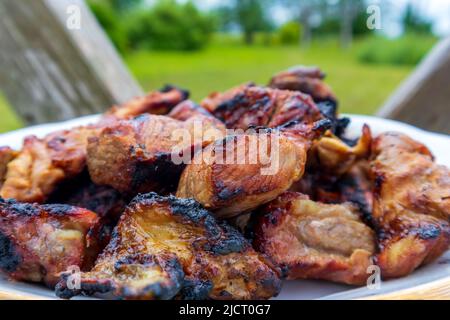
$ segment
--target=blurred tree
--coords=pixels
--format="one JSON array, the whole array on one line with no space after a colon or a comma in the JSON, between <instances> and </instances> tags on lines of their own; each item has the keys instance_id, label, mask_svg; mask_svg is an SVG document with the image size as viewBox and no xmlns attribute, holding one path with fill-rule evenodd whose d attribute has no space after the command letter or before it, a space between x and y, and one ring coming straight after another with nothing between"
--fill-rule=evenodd
<instances>
[{"instance_id":1,"label":"blurred tree","mask_svg":"<svg viewBox=\"0 0 450 320\"><path fill-rule=\"evenodd\" d=\"M212 11L212 16L215 22L217 29L222 32L230 31L235 23L235 20L233 16L233 10L229 7L223 6L219 6Z\"/></svg>"},{"instance_id":2,"label":"blurred tree","mask_svg":"<svg viewBox=\"0 0 450 320\"><path fill-rule=\"evenodd\" d=\"M135 8L140 5L145 1L141 0L107 0L105 1L109 2L114 9L119 12L125 12Z\"/></svg>"},{"instance_id":3,"label":"blurred tree","mask_svg":"<svg viewBox=\"0 0 450 320\"><path fill-rule=\"evenodd\" d=\"M267 0L233 0L230 5L219 7L216 11L216 16L220 17L219 19L220 29L227 29L234 25L233 24L237 25L244 35L244 40L246 44L252 44L254 41L254 37L257 32L265 31L269 31L274 27L266 14L266 5L270 2Z\"/></svg>"},{"instance_id":4,"label":"blurred tree","mask_svg":"<svg viewBox=\"0 0 450 320\"><path fill-rule=\"evenodd\" d=\"M301 31L301 27L299 23L295 21L291 21L284 24L279 28L278 33L280 43L285 44L293 44L298 43L300 37Z\"/></svg>"},{"instance_id":5,"label":"blurred tree","mask_svg":"<svg viewBox=\"0 0 450 320\"><path fill-rule=\"evenodd\" d=\"M343 48L347 48L351 46L353 39L353 31L354 21L356 17L358 12L363 6L363 0L339 0L340 11L341 23L340 32L340 36L341 44Z\"/></svg>"},{"instance_id":6,"label":"blurred tree","mask_svg":"<svg viewBox=\"0 0 450 320\"><path fill-rule=\"evenodd\" d=\"M414 7L412 3L408 3L402 21L404 32L405 33L432 34L432 23L424 18Z\"/></svg>"},{"instance_id":7,"label":"blurred tree","mask_svg":"<svg viewBox=\"0 0 450 320\"><path fill-rule=\"evenodd\" d=\"M126 31L123 24L120 19L118 14L110 1L100 0L89 0L88 4L91 10L96 17L98 21L108 35L111 40L119 51L123 53L127 50L128 46Z\"/></svg>"},{"instance_id":8,"label":"blurred tree","mask_svg":"<svg viewBox=\"0 0 450 320\"><path fill-rule=\"evenodd\" d=\"M291 10L293 19L297 21L301 27L301 34L299 38L299 42L301 46L305 47L309 47L312 40L313 26L312 19L315 13L319 13L326 8L327 0L310 0L306 1L294 0L281 0L282 5L283 4Z\"/></svg>"},{"instance_id":9,"label":"blurred tree","mask_svg":"<svg viewBox=\"0 0 450 320\"><path fill-rule=\"evenodd\" d=\"M128 39L132 48L156 49L167 50L196 50L205 46L208 42L214 27L212 19L199 11L193 3L189 1L183 4L173 0L159 0L155 5L149 8L135 11L127 20L127 33Z\"/></svg>"}]
</instances>

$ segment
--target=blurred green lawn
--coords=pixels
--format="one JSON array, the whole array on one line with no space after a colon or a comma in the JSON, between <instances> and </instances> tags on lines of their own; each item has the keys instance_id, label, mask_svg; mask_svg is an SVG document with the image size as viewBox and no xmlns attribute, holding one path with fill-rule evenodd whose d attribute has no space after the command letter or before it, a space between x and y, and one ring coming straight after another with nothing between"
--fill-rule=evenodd
<instances>
[{"instance_id":1,"label":"blurred green lawn","mask_svg":"<svg viewBox=\"0 0 450 320\"><path fill-rule=\"evenodd\" d=\"M357 61L358 42L348 51L341 50L336 43L327 41L314 44L309 50L304 51L295 46L290 47L257 45L250 47L222 42L214 43L203 51L193 52L139 52L126 56L125 60L134 74L145 90L157 89L168 83L177 85L189 89L194 100L198 101L212 91L227 89L242 82L253 81L262 84L267 83L272 74L296 64L318 65L328 74L327 81L335 90L341 102L341 112L365 114L373 114L388 96L411 71L413 67L405 66L362 64ZM0 94L0 133L18 128L22 125Z\"/></svg>"},{"instance_id":2,"label":"blurred green lawn","mask_svg":"<svg viewBox=\"0 0 450 320\"><path fill-rule=\"evenodd\" d=\"M373 114L409 73L413 67L405 66L379 65L362 64L357 62L356 53L358 49L358 43L349 51L342 51L337 44L324 42L324 44L315 44L308 50L304 51L297 47L229 46L213 45L203 51L190 53L156 52L141 52L128 56L126 60L131 69L146 90L156 89L167 83L179 85L190 90L194 100L198 101L212 91L226 89L243 82L252 81L262 84L266 84L271 76L275 73L296 64L318 65L328 74L327 81L334 89L341 103L341 112L368 114Z\"/></svg>"}]
</instances>

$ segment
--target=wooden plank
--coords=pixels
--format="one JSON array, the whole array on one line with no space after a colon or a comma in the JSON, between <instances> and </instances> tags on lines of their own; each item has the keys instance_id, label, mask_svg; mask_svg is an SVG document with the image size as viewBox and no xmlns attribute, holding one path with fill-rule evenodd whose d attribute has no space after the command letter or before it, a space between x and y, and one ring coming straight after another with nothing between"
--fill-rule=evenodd
<instances>
[{"instance_id":1,"label":"wooden plank","mask_svg":"<svg viewBox=\"0 0 450 320\"><path fill-rule=\"evenodd\" d=\"M412 74L388 100L385 104L376 115L383 117L403 121L427 130L450 134L450 36L439 42Z\"/></svg>"},{"instance_id":2,"label":"wooden plank","mask_svg":"<svg viewBox=\"0 0 450 320\"><path fill-rule=\"evenodd\" d=\"M450 277L446 277L448 278L441 279L428 283L410 288L386 294L379 295L368 297L362 299L369 300L450 300Z\"/></svg>"},{"instance_id":3,"label":"wooden plank","mask_svg":"<svg viewBox=\"0 0 450 320\"><path fill-rule=\"evenodd\" d=\"M27 124L31 124L64 120L83 115L101 112L115 103L122 103L134 97L142 94L142 90L127 70L114 48L86 5L83 0L36 0L30 1L0 0L0 83L0 88L16 111ZM80 10L80 29L67 28L67 21L72 13L67 8L74 5Z\"/></svg>"}]
</instances>

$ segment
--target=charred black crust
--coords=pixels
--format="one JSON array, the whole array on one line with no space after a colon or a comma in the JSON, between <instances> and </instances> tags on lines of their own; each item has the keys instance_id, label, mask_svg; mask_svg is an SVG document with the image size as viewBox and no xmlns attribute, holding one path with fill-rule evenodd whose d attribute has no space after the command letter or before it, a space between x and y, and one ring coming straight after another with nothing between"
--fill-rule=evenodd
<instances>
[{"instance_id":1,"label":"charred black crust","mask_svg":"<svg viewBox=\"0 0 450 320\"><path fill-rule=\"evenodd\" d=\"M36 216L40 215L41 211L39 205L35 204L23 203L17 202L16 200L12 199L0 199L0 210L7 210L9 214L21 216Z\"/></svg>"},{"instance_id":2,"label":"charred black crust","mask_svg":"<svg viewBox=\"0 0 450 320\"><path fill-rule=\"evenodd\" d=\"M330 130L337 136L342 139L347 143L351 145L353 141L345 139L346 138L342 137L346 129L350 123L350 119L345 117L340 119L337 114L337 101L333 99L327 99L320 101L315 100L316 103L323 116L330 120L332 124Z\"/></svg>"},{"instance_id":3,"label":"charred black crust","mask_svg":"<svg viewBox=\"0 0 450 320\"><path fill-rule=\"evenodd\" d=\"M172 299L180 290L182 288L184 276L185 276L183 269L177 258L172 258L162 262L154 261L152 256L151 258L149 255L148 262L141 263L144 265L147 264L156 264L160 265L163 270L167 273L168 277L168 282L159 282L148 285L139 292L135 292L129 289L131 288L125 286L120 289L118 296L125 298L130 298L151 295L153 299L160 300L165 300Z\"/></svg>"},{"instance_id":4,"label":"charred black crust","mask_svg":"<svg viewBox=\"0 0 450 320\"><path fill-rule=\"evenodd\" d=\"M384 175L380 174L376 174L374 181L374 195L379 195L381 194L381 190L384 183L386 179L385 179Z\"/></svg>"},{"instance_id":5,"label":"charred black crust","mask_svg":"<svg viewBox=\"0 0 450 320\"><path fill-rule=\"evenodd\" d=\"M237 106L249 104L249 102L245 94L243 93L238 93L232 98L218 105L214 112L215 114L220 120L224 121L227 120L223 117L221 115L222 112L229 112L234 110Z\"/></svg>"},{"instance_id":6,"label":"charred black crust","mask_svg":"<svg viewBox=\"0 0 450 320\"><path fill-rule=\"evenodd\" d=\"M441 234L441 228L435 225L427 225L427 226L416 231L417 234L420 239L425 240L429 240L438 238Z\"/></svg>"},{"instance_id":7,"label":"charred black crust","mask_svg":"<svg viewBox=\"0 0 450 320\"><path fill-rule=\"evenodd\" d=\"M24 203L18 202L13 199L0 199L0 211L7 210L8 215L13 215L27 217L32 217L39 216L45 212L50 215L57 216L66 216L76 212L73 206L62 204L41 205L37 204Z\"/></svg>"},{"instance_id":8,"label":"charred black crust","mask_svg":"<svg viewBox=\"0 0 450 320\"><path fill-rule=\"evenodd\" d=\"M60 281L55 288L55 294L59 297L65 299L69 299L74 296L81 294L89 296L96 294L102 294L113 293L116 299L132 299L144 296L150 296L154 299L159 300L165 300L172 299L181 289L184 284L184 273L182 267L177 258L172 258L165 260L158 261L153 255L130 255L116 262L114 267L119 270L123 266L129 264L154 265L159 265L163 271L167 274L167 281L153 283L146 286L137 292L131 287L118 285L114 281L107 279L101 279L95 282L86 282L81 281L80 289L69 289L66 284L70 274L63 274Z\"/></svg>"},{"instance_id":9,"label":"charred black crust","mask_svg":"<svg viewBox=\"0 0 450 320\"><path fill-rule=\"evenodd\" d=\"M361 185L350 175L344 175L337 183L337 188L343 195L346 201L349 201L358 207L361 217L366 224L373 228L375 227L372 214L372 209L367 199L366 190L361 189Z\"/></svg>"},{"instance_id":10,"label":"charred black crust","mask_svg":"<svg viewBox=\"0 0 450 320\"><path fill-rule=\"evenodd\" d=\"M237 253L242 252L248 248L249 246L241 233L226 222L224 221L218 223L222 229L223 235L224 233L224 238L219 239L214 243L210 246L204 249L209 251L216 255L226 255L232 253Z\"/></svg>"},{"instance_id":11,"label":"charred black crust","mask_svg":"<svg viewBox=\"0 0 450 320\"><path fill-rule=\"evenodd\" d=\"M213 288L213 282L209 280L187 279L185 279L183 286L176 299L189 300L207 300L211 291Z\"/></svg>"},{"instance_id":12,"label":"charred black crust","mask_svg":"<svg viewBox=\"0 0 450 320\"><path fill-rule=\"evenodd\" d=\"M156 155L151 159L144 160L136 159L136 163L132 175L131 183L130 187L133 192L146 192L151 191L164 185L164 188L169 192L175 190L180 177L185 165L177 165L173 162L169 153L161 153Z\"/></svg>"},{"instance_id":13,"label":"charred black crust","mask_svg":"<svg viewBox=\"0 0 450 320\"><path fill-rule=\"evenodd\" d=\"M328 119L321 119L314 123L313 127L313 131L324 132L327 130L332 128L332 121Z\"/></svg>"},{"instance_id":14,"label":"charred black crust","mask_svg":"<svg viewBox=\"0 0 450 320\"><path fill-rule=\"evenodd\" d=\"M204 227L210 240L209 242L203 245L203 249L217 255L224 255L235 252L242 252L248 248L248 244L244 237L237 230L226 223L217 221L211 213L201 206L198 202L193 199L181 199L171 195L166 197L160 196L153 192L145 194L140 194L131 201L129 207L134 207L142 204L163 203L168 203L173 214L194 224Z\"/></svg>"},{"instance_id":15,"label":"charred black crust","mask_svg":"<svg viewBox=\"0 0 450 320\"><path fill-rule=\"evenodd\" d=\"M183 89L178 87L174 85L168 84L166 84L159 90L160 92L165 93L169 92L173 90L177 90L181 92L182 94L183 100L185 100L189 98L190 94L189 90Z\"/></svg>"},{"instance_id":16,"label":"charred black crust","mask_svg":"<svg viewBox=\"0 0 450 320\"><path fill-rule=\"evenodd\" d=\"M42 209L52 215L58 216L59 215L66 215L71 214L74 210L74 208L72 206L63 204L53 204L49 205L42 205Z\"/></svg>"},{"instance_id":17,"label":"charred black crust","mask_svg":"<svg viewBox=\"0 0 450 320\"><path fill-rule=\"evenodd\" d=\"M233 190L226 187L220 186L219 187L219 192L217 193L217 197L219 201L227 201L237 197L238 196L243 193L244 189L241 187L239 187Z\"/></svg>"},{"instance_id":18,"label":"charred black crust","mask_svg":"<svg viewBox=\"0 0 450 320\"><path fill-rule=\"evenodd\" d=\"M81 283L81 289L69 289L67 282L69 279L70 274L62 274L60 280L55 287L55 295L62 299L69 299L73 297L81 294L85 295L90 296L97 293L102 294L108 293L114 290L114 287L112 282L108 280L103 280L98 282L86 283Z\"/></svg>"},{"instance_id":19,"label":"charred black crust","mask_svg":"<svg viewBox=\"0 0 450 320\"><path fill-rule=\"evenodd\" d=\"M22 258L17 252L14 245L7 235L3 234L0 230L0 269L8 273L14 272L20 264L22 260Z\"/></svg>"}]
</instances>

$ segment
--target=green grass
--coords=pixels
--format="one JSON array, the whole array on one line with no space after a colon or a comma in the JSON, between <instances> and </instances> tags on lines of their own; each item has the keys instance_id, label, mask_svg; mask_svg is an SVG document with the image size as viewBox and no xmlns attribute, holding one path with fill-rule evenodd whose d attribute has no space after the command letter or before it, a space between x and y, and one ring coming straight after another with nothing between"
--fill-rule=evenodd
<instances>
[{"instance_id":1,"label":"green grass","mask_svg":"<svg viewBox=\"0 0 450 320\"><path fill-rule=\"evenodd\" d=\"M409 66L369 65L359 63L357 59L358 43L349 51L342 51L337 44L326 41L321 44L315 44L308 50L302 50L295 46L290 47L270 46L257 46L249 47L237 45L225 45L215 44L201 52L139 52L127 56L126 61L132 71L146 91L156 89L168 83L177 85L189 89L194 100L198 101L212 91L224 90L240 83L248 81L254 81L261 84L266 84L272 74L296 64L317 65L328 73L327 82L332 86L340 100L342 112L366 114L373 114L409 73L413 67Z\"/></svg>"},{"instance_id":2,"label":"green grass","mask_svg":"<svg viewBox=\"0 0 450 320\"><path fill-rule=\"evenodd\" d=\"M327 81L334 89L341 103L340 111L349 113L373 114L414 67L402 66L365 64L358 62L358 52L363 44L357 42L350 51L342 51L337 44L331 41L324 41L313 44L309 50L302 50L295 46L288 47L255 45L251 47L243 46L233 38L226 41L220 39L203 51L193 52L138 52L126 56L125 61L145 90L157 89L168 83L177 85L189 89L194 100L199 101L210 92L225 90L240 83L251 81L262 84L266 84L271 76L276 72L297 64L318 65L328 74ZM0 94L0 133L15 129L22 125Z\"/></svg>"},{"instance_id":3,"label":"green grass","mask_svg":"<svg viewBox=\"0 0 450 320\"><path fill-rule=\"evenodd\" d=\"M0 92L0 132L5 132L17 129L21 127L22 127L22 123L16 115L12 110L8 103Z\"/></svg>"}]
</instances>

